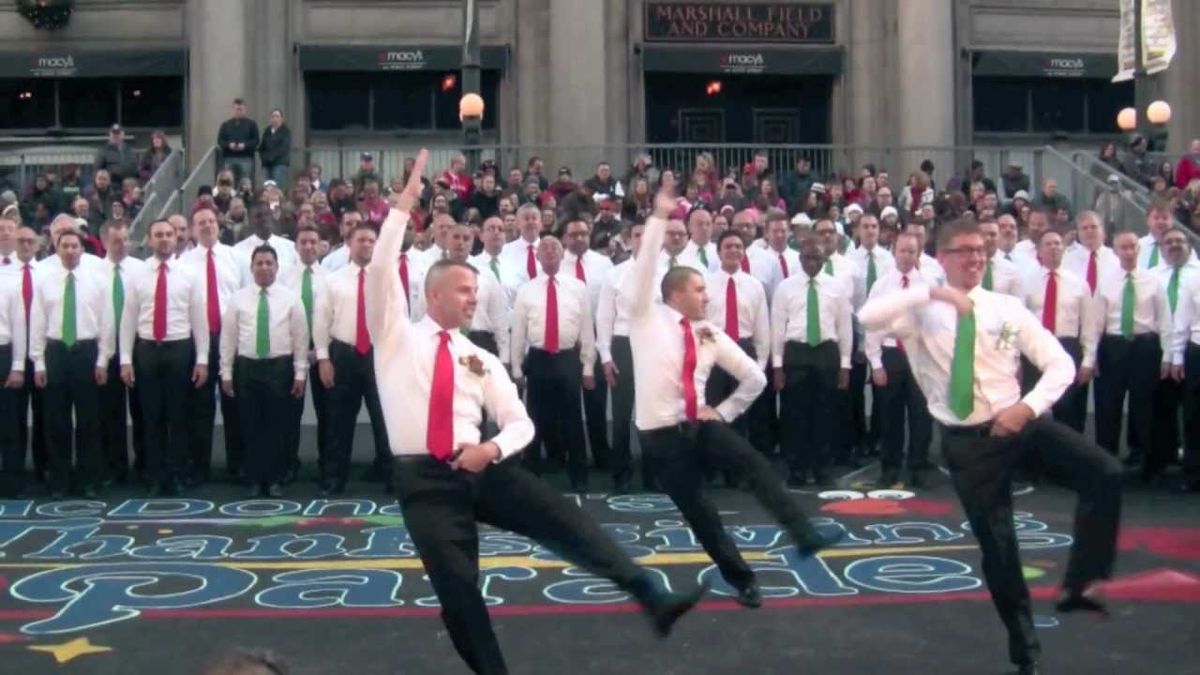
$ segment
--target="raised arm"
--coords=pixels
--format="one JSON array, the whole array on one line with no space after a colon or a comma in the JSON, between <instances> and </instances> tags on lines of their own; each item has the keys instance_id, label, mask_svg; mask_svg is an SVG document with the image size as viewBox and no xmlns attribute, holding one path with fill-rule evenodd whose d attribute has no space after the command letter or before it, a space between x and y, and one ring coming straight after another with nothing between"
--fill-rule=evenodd
<instances>
[{"instance_id":1,"label":"raised arm","mask_svg":"<svg viewBox=\"0 0 1200 675\"><path fill-rule=\"evenodd\" d=\"M366 290L367 322L376 346L386 345L410 324L404 292L395 264L400 257L411 210L419 198L421 190L421 180L428 157L428 150L422 149L418 154L406 185L401 193L390 197L392 207L382 225L378 242L367 270Z\"/></svg>"},{"instance_id":2,"label":"raised arm","mask_svg":"<svg viewBox=\"0 0 1200 675\"><path fill-rule=\"evenodd\" d=\"M652 286L656 275L657 259L665 238L665 231L668 217L675 206L675 201L667 192L659 192L655 199L653 214L647 219L638 257L634 260L631 280L625 291L632 294L632 302L631 317L643 317L651 310L655 294Z\"/></svg>"}]
</instances>

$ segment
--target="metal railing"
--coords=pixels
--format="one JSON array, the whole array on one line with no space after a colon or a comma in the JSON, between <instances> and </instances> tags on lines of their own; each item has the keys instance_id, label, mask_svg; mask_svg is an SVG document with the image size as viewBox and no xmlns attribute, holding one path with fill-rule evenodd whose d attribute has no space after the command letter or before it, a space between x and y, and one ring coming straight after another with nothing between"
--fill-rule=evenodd
<instances>
[{"instance_id":1,"label":"metal railing","mask_svg":"<svg viewBox=\"0 0 1200 675\"><path fill-rule=\"evenodd\" d=\"M84 187L91 185L97 147L81 146L66 148L40 148L9 150L0 150L0 190L11 189L20 196L31 188L36 177L43 173L55 173L60 179L67 170L73 168L78 171L79 184Z\"/></svg>"},{"instance_id":2,"label":"metal railing","mask_svg":"<svg viewBox=\"0 0 1200 675\"><path fill-rule=\"evenodd\" d=\"M131 224L131 240L141 241L146 228L156 217L161 207L180 187L185 164L185 151L176 147L168 156L142 188L143 200L142 208Z\"/></svg>"},{"instance_id":3,"label":"metal railing","mask_svg":"<svg viewBox=\"0 0 1200 675\"><path fill-rule=\"evenodd\" d=\"M195 197L200 185L207 181L211 182L216 173L217 165L218 147L214 144L204 153L180 186L169 195L155 217L156 221L175 214L184 213Z\"/></svg>"},{"instance_id":4,"label":"metal railing","mask_svg":"<svg viewBox=\"0 0 1200 675\"><path fill-rule=\"evenodd\" d=\"M1146 218L1147 202L1145 188L1135 181L1116 171L1090 154L1078 150L1068 154L1047 146L1043 154L1042 168L1057 180L1059 191L1071 200L1073 214L1085 208L1097 211L1103 217L1110 235L1124 231L1131 231L1141 235L1146 233ZM1118 183L1109 183L1107 177L1115 173L1119 176Z\"/></svg>"}]
</instances>

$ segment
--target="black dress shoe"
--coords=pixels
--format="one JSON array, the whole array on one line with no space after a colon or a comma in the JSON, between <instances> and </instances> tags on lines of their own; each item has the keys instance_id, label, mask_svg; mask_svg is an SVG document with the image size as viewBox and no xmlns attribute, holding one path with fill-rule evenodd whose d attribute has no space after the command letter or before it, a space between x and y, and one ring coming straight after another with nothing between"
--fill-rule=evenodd
<instances>
[{"instance_id":1,"label":"black dress shoe","mask_svg":"<svg viewBox=\"0 0 1200 675\"><path fill-rule=\"evenodd\" d=\"M808 480L806 475L797 473L793 473L788 476L787 485L790 488L802 488L808 486Z\"/></svg>"},{"instance_id":2,"label":"black dress shoe","mask_svg":"<svg viewBox=\"0 0 1200 675\"><path fill-rule=\"evenodd\" d=\"M657 634L664 638L669 635L675 623L685 614L692 609L709 590L709 584L705 581L688 593L663 593L645 609L650 616Z\"/></svg>"},{"instance_id":3,"label":"black dress shoe","mask_svg":"<svg viewBox=\"0 0 1200 675\"><path fill-rule=\"evenodd\" d=\"M899 482L899 471L889 469L882 473L878 482L877 483L878 487L883 488L890 488Z\"/></svg>"},{"instance_id":4,"label":"black dress shoe","mask_svg":"<svg viewBox=\"0 0 1200 675\"><path fill-rule=\"evenodd\" d=\"M1033 662L1019 665L1015 675L1039 675L1041 672L1037 663Z\"/></svg>"},{"instance_id":5,"label":"black dress shoe","mask_svg":"<svg viewBox=\"0 0 1200 675\"><path fill-rule=\"evenodd\" d=\"M909 475L909 480L908 487L915 489L922 489L928 486L923 471L919 470L912 470Z\"/></svg>"},{"instance_id":6,"label":"black dress shoe","mask_svg":"<svg viewBox=\"0 0 1200 675\"><path fill-rule=\"evenodd\" d=\"M735 598L736 602L744 607L751 609L756 609L761 607L763 603L763 599L761 591L757 583L753 581L746 586L740 589L737 596Z\"/></svg>"},{"instance_id":7,"label":"black dress shoe","mask_svg":"<svg viewBox=\"0 0 1200 675\"><path fill-rule=\"evenodd\" d=\"M1069 613L1077 611L1092 612L1102 616L1108 616L1108 610L1105 604L1086 591L1064 589L1062 594L1055 606L1056 611L1063 613Z\"/></svg>"},{"instance_id":8,"label":"black dress shoe","mask_svg":"<svg viewBox=\"0 0 1200 675\"><path fill-rule=\"evenodd\" d=\"M844 533L840 532L832 537L827 537L815 531L811 531L806 533L794 536L796 545L801 558L805 558L812 557L822 550L831 546L839 542L844 537Z\"/></svg>"}]
</instances>

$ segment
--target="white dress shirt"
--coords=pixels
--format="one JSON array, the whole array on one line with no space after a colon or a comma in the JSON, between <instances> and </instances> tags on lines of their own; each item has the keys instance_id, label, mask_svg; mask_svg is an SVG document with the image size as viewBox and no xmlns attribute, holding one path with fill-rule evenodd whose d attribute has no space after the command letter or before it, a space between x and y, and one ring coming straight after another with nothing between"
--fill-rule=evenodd
<instances>
[{"instance_id":1,"label":"white dress shirt","mask_svg":"<svg viewBox=\"0 0 1200 675\"><path fill-rule=\"evenodd\" d=\"M1023 297L1025 290L1021 270L1016 264L1005 258L1001 252L998 250L985 265L991 264L992 274L992 291L1019 298ZM940 275L944 278L944 272Z\"/></svg>"},{"instance_id":2,"label":"white dress shirt","mask_svg":"<svg viewBox=\"0 0 1200 675\"><path fill-rule=\"evenodd\" d=\"M574 278L573 273L561 268L555 276L558 326L558 349L564 351L579 346L584 377L593 376L595 357L595 335L587 289L585 285ZM538 276L523 286L518 293L513 312L510 365L515 379L523 376L522 365L528 347L543 349L547 314L547 285L551 278L540 270Z\"/></svg>"},{"instance_id":3,"label":"white dress shirt","mask_svg":"<svg viewBox=\"0 0 1200 675\"><path fill-rule=\"evenodd\" d=\"M746 255L748 259L749 273L762 283L769 303L773 297L776 288L785 278L782 265L779 260L780 253L768 247L751 247L746 250ZM793 276L800 273L800 263L798 253L790 248L782 252L784 260L787 264L787 277Z\"/></svg>"},{"instance_id":4,"label":"white dress shirt","mask_svg":"<svg viewBox=\"0 0 1200 675\"><path fill-rule=\"evenodd\" d=\"M470 330L491 333L496 341L497 350L503 363L508 363L511 356L510 337L510 315L504 289L489 270L476 268L478 285L476 298L477 306L472 319Z\"/></svg>"},{"instance_id":5,"label":"white dress shirt","mask_svg":"<svg viewBox=\"0 0 1200 675\"><path fill-rule=\"evenodd\" d=\"M12 358L11 369L24 371L27 352L27 331L25 325L23 301L20 284L6 282L0 286L0 346L11 345L12 349Z\"/></svg>"},{"instance_id":6,"label":"white dress shirt","mask_svg":"<svg viewBox=\"0 0 1200 675\"><path fill-rule=\"evenodd\" d=\"M309 265L299 263L286 271L280 270L277 278L277 282L290 289L299 296L302 288L304 270L311 268L312 273L314 300L318 294L318 287L323 284L331 273L319 261Z\"/></svg>"},{"instance_id":7,"label":"white dress shirt","mask_svg":"<svg viewBox=\"0 0 1200 675\"><path fill-rule=\"evenodd\" d=\"M703 247L704 252L702 257L700 252L701 248L694 240L689 239L684 249L683 254L701 262L700 263L706 266L706 272L711 273L720 269L720 264L719 253L717 249L716 244L712 241L707 242Z\"/></svg>"},{"instance_id":8,"label":"white dress shirt","mask_svg":"<svg viewBox=\"0 0 1200 675\"><path fill-rule=\"evenodd\" d=\"M654 302L653 288L657 274L657 259L643 256L636 260L626 284L633 302L630 313L630 338L633 352L635 387L638 393L635 399L635 425L642 432L687 421L682 379L685 348L681 314L666 305ZM705 405L704 390L713 366L718 366L738 382L737 388L714 409L726 421L733 420L746 410L767 384L763 370L724 333L706 320L691 323L693 343L697 361L692 375L698 408ZM665 237L666 221L653 216L648 218L642 242L642 251L654 251L660 248Z\"/></svg>"},{"instance_id":9,"label":"white dress shirt","mask_svg":"<svg viewBox=\"0 0 1200 675\"><path fill-rule=\"evenodd\" d=\"M807 339L807 299L810 282L816 284L819 309L820 334L822 342L837 341L841 369L850 369L853 343L852 306L846 283L825 273L818 273L816 277L811 278L805 275L793 276L779 285L771 304L771 339L772 365L776 368L782 368L785 343L791 341L805 343Z\"/></svg>"},{"instance_id":10,"label":"white dress shirt","mask_svg":"<svg viewBox=\"0 0 1200 675\"><path fill-rule=\"evenodd\" d=\"M673 265L690 267L703 275L707 274L708 270L707 266L703 264L695 252L689 253L686 247L679 254L672 256L664 249L660 250L657 263L660 269L659 279L668 271L672 264L672 257L674 260Z\"/></svg>"},{"instance_id":11,"label":"white dress shirt","mask_svg":"<svg viewBox=\"0 0 1200 675\"><path fill-rule=\"evenodd\" d=\"M1200 274L1200 262L1188 260L1178 267L1178 271L1176 283L1177 293L1177 303L1183 298L1183 290L1190 282L1192 278ZM1172 278L1176 276L1176 267L1164 263L1150 271L1158 276L1168 297L1168 306L1170 309L1170 295L1169 291ZM1172 316L1178 311L1178 305L1172 309Z\"/></svg>"},{"instance_id":12,"label":"white dress shirt","mask_svg":"<svg viewBox=\"0 0 1200 675\"><path fill-rule=\"evenodd\" d=\"M505 260L501 252L493 255L485 251L478 255L470 257L467 261L481 273L485 272L499 281L505 292L507 307L511 309L520 286L524 282L511 267L511 262ZM495 260L495 266L491 263Z\"/></svg>"},{"instance_id":13,"label":"white dress shirt","mask_svg":"<svg viewBox=\"0 0 1200 675\"><path fill-rule=\"evenodd\" d=\"M427 269L437 262L448 258L448 252L436 243L431 243L429 247L423 251L419 251L412 249L409 250L411 257L421 264L424 269Z\"/></svg>"},{"instance_id":14,"label":"white dress shirt","mask_svg":"<svg viewBox=\"0 0 1200 675\"><path fill-rule=\"evenodd\" d=\"M610 363L613 359L611 349L613 336L629 337L630 315L634 300L633 296L623 290L633 268L634 258L630 258L613 267L601 288L596 313L596 346L602 363ZM661 291L657 290L654 297L659 300L658 296Z\"/></svg>"},{"instance_id":15,"label":"white dress shirt","mask_svg":"<svg viewBox=\"0 0 1200 675\"><path fill-rule=\"evenodd\" d=\"M874 259L876 273L875 278L875 284L895 267L894 255L882 246L877 245L870 250L863 246L851 247L844 256L858 267L858 276L862 279L856 279L856 284L862 288L856 309L864 302L871 289L866 285L870 259Z\"/></svg>"},{"instance_id":16,"label":"white dress shirt","mask_svg":"<svg viewBox=\"0 0 1200 675\"><path fill-rule=\"evenodd\" d=\"M1139 249L1137 266L1142 269L1146 269L1150 268L1150 262L1153 255L1153 251L1159 247L1157 240L1149 233L1139 238ZM1194 249L1192 249L1189 255L1188 262L1200 262ZM1165 260L1163 252L1159 249L1158 264L1162 264Z\"/></svg>"},{"instance_id":17,"label":"white dress shirt","mask_svg":"<svg viewBox=\"0 0 1200 675\"><path fill-rule=\"evenodd\" d=\"M107 281L106 296L112 303L114 288L114 282L116 278L116 269L119 265L123 292L127 294L130 284L135 282L138 278L147 273L148 266L146 261L128 255L118 263L114 262L109 256L103 259L103 273ZM120 340L119 335L121 321L123 317L123 306L121 315L116 314L116 306L114 301L113 305L114 319L114 350L118 348Z\"/></svg>"},{"instance_id":18,"label":"white dress shirt","mask_svg":"<svg viewBox=\"0 0 1200 675\"><path fill-rule=\"evenodd\" d=\"M218 293L218 308L222 315L229 300L236 291L252 283L249 259L240 252L229 246L217 242L212 248ZM209 249L198 245L180 257L180 262L191 267L200 284L200 289L207 303L207 262Z\"/></svg>"},{"instance_id":19,"label":"white dress shirt","mask_svg":"<svg viewBox=\"0 0 1200 675\"><path fill-rule=\"evenodd\" d=\"M251 233L248 237L235 244L232 248L239 253L249 262L255 249L265 244L274 249L276 253L279 271L281 273L286 269L296 266L300 263L295 243L288 239L272 233L266 241Z\"/></svg>"},{"instance_id":20,"label":"white dress shirt","mask_svg":"<svg viewBox=\"0 0 1200 675\"><path fill-rule=\"evenodd\" d=\"M321 266L330 272L334 272L349 264L350 260L349 252L349 248L346 244L342 244L329 252L321 261Z\"/></svg>"},{"instance_id":21,"label":"white dress shirt","mask_svg":"<svg viewBox=\"0 0 1200 675\"><path fill-rule=\"evenodd\" d=\"M1096 321L1103 326L1103 333L1118 336L1122 335L1121 319L1124 290L1128 273L1133 275L1136 301L1133 312L1134 334L1139 335L1151 333L1159 336L1163 352L1163 363L1170 362L1173 324L1164 286L1156 273L1139 268L1131 273L1121 270L1121 274L1113 274L1101 282L1095 295L1096 309Z\"/></svg>"},{"instance_id":22,"label":"white dress shirt","mask_svg":"<svg viewBox=\"0 0 1200 675\"><path fill-rule=\"evenodd\" d=\"M97 367L105 367L115 348L115 322L112 305L107 294L108 284L102 273L93 266L91 270L83 270L82 263L73 270L68 270L61 265L54 269L43 269L37 278L31 310L29 353L37 372L45 372L45 348L48 340L61 340L64 315L63 302L68 276L73 277L75 290L76 340L98 340Z\"/></svg>"},{"instance_id":23,"label":"white dress shirt","mask_svg":"<svg viewBox=\"0 0 1200 675\"><path fill-rule=\"evenodd\" d=\"M0 253L0 282L6 282L11 279L20 279L20 267L22 264L15 251L5 254Z\"/></svg>"},{"instance_id":24,"label":"white dress shirt","mask_svg":"<svg viewBox=\"0 0 1200 675\"><path fill-rule=\"evenodd\" d=\"M902 290L918 287L928 287L932 282L922 274L920 270L915 267L906 273L894 268L876 282L868 295L868 301L883 296L896 293ZM882 360L882 348L887 347L893 348L898 346L897 340L889 332L878 330L868 330L864 328L864 353L872 369L881 371L884 367Z\"/></svg>"},{"instance_id":25,"label":"white dress shirt","mask_svg":"<svg viewBox=\"0 0 1200 675\"><path fill-rule=\"evenodd\" d=\"M518 238L505 244L501 251L500 257L518 281L518 288L530 280L527 263L528 252L531 247L534 255L535 276L541 275L540 264L536 259L538 240L528 242L519 236Z\"/></svg>"},{"instance_id":26,"label":"white dress shirt","mask_svg":"<svg viewBox=\"0 0 1200 675\"><path fill-rule=\"evenodd\" d=\"M918 263L918 267L924 277L934 285L941 285L945 283L945 271L935 257L929 255L925 253L921 253Z\"/></svg>"},{"instance_id":27,"label":"white dress shirt","mask_svg":"<svg viewBox=\"0 0 1200 675\"><path fill-rule=\"evenodd\" d=\"M1087 272L1092 255L1091 251L1081 246L1064 253L1062 267L1087 281ZM1096 252L1096 274L1097 288L1101 280L1112 274L1120 272L1120 262L1114 251L1109 246L1101 246Z\"/></svg>"},{"instance_id":28,"label":"white dress shirt","mask_svg":"<svg viewBox=\"0 0 1200 675\"><path fill-rule=\"evenodd\" d=\"M968 293L974 304L976 335L974 347L974 407L967 419L959 419L949 405L949 386L959 316L952 304L931 301L929 286L919 286L873 298L859 311L859 318L867 329L889 332L904 341L906 355L934 418L949 426L972 426L992 421L998 413L1019 402L1025 402L1036 416L1046 412L1062 395L1075 378L1075 365L1059 342L1017 298L976 288ZM1029 393L1022 399L1018 377L1022 354L1041 371L1042 375Z\"/></svg>"},{"instance_id":29,"label":"white dress shirt","mask_svg":"<svg viewBox=\"0 0 1200 675\"><path fill-rule=\"evenodd\" d=\"M582 256L582 265L590 303L590 311L594 316L598 306L601 290L608 275L614 267L609 258L589 248ZM579 257L569 251L565 251L560 274L567 274L578 279L577 270L577 261Z\"/></svg>"},{"instance_id":30,"label":"white dress shirt","mask_svg":"<svg viewBox=\"0 0 1200 675\"><path fill-rule=\"evenodd\" d=\"M380 336L374 361L380 399L392 454L421 456L427 454L428 415L434 368L443 328L427 316L415 324L409 320L399 305L402 287L393 265L377 261L398 259L409 215L392 208L382 227L375 251L380 254L368 268L368 322L373 334ZM483 410L496 422L500 430L490 441L497 445L503 458L519 452L534 438L534 427L513 384L498 358L473 344L457 330L448 330L450 351L454 365L453 447L480 442Z\"/></svg>"},{"instance_id":31,"label":"white dress shirt","mask_svg":"<svg viewBox=\"0 0 1200 675\"><path fill-rule=\"evenodd\" d=\"M232 381L235 356L257 360L257 323L260 298L265 289L267 295L269 359L292 355L296 381L304 382L307 373L309 333L304 308L298 292L276 282L264 289L256 284L239 290L232 298L222 317L220 352L220 376L223 381Z\"/></svg>"},{"instance_id":32,"label":"white dress shirt","mask_svg":"<svg viewBox=\"0 0 1200 675\"><path fill-rule=\"evenodd\" d=\"M166 327L164 342L194 338L197 365L208 365L210 340L202 278L197 279L192 269L173 259L167 263L166 282L167 290ZM156 290L161 261L153 257L147 264L146 272L125 286L126 294L120 332L120 362L122 366L132 365L134 337L154 341L154 318Z\"/></svg>"},{"instance_id":33,"label":"white dress shirt","mask_svg":"<svg viewBox=\"0 0 1200 675\"><path fill-rule=\"evenodd\" d=\"M1200 274L1193 274L1180 282L1176 311L1174 315L1171 352L1173 365L1183 365L1188 344L1193 343L1200 345Z\"/></svg>"},{"instance_id":34,"label":"white dress shirt","mask_svg":"<svg viewBox=\"0 0 1200 675\"><path fill-rule=\"evenodd\" d=\"M1036 261L1037 257L1037 244L1033 240L1027 239L1020 239L1014 246L1012 253L1014 257L1019 256L1023 256L1032 259Z\"/></svg>"},{"instance_id":35,"label":"white dress shirt","mask_svg":"<svg viewBox=\"0 0 1200 675\"><path fill-rule=\"evenodd\" d=\"M402 251L396 263L396 273L403 283L403 278L399 276L402 262L407 262L408 282L408 295L407 304L410 320L418 320L425 315L424 281L430 265L432 264L422 252L410 248L406 251Z\"/></svg>"},{"instance_id":36,"label":"white dress shirt","mask_svg":"<svg viewBox=\"0 0 1200 675\"><path fill-rule=\"evenodd\" d=\"M360 272L363 272L364 294L364 303L369 300L365 287L365 268L355 264L349 264L330 274L326 277L322 293L317 297L313 320L312 338L318 360L329 360L329 347L333 339L351 346L356 345L358 321L358 293ZM389 264L398 286L400 281L396 266ZM367 322L369 332L369 316Z\"/></svg>"},{"instance_id":37,"label":"white dress shirt","mask_svg":"<svg viewBox=\"0 0 1200 675\"><path fill-rule=\"evenodd\" d=\"M1060 267L1055 272L1056 291L1057 297L1054 335L1059 338L1077 338L1081 346L1081 367L1094 367L1100 333L1099 324L1094 318L1095 306L1089 288L1083 279ZM1036 319L1041 323L1045 309L1045 296L1050 270L1043 266L1038 274L1026 285L1023 300Z\"/></svg>"},{"instance_id":38,"label":"white dress shirt","mask_svg":"<svg viewBox=\"0 0 1200 675\"><path fill-rule=\"evenodd\" d=\"M80 261L78 265L79 270L86 273L103 273L106 269L103 258L90 253L85 252L80 255ZM41 261L41 263L36 269L39 274L54 271L60 271L63 269L61 258L56 254L52 254Z\"/></svg>"},{"instance_id":39,"label":"white dress shirt","mask_svg":"<svg viewBox=\"0 0 1200 675\"><path fill-rule=\"evenodd\" d=\"M764 287L759 280L739 269L732 275L719 269L709 275L707 281L708 302L706 315L715 328L726 333L726 301L729 283L734 283L737 305L738 335L740 340L750 339L754 347L756 361L760 369L766 369L770 351L770 327L769 312Z\"/></svg>"}]
</instances>

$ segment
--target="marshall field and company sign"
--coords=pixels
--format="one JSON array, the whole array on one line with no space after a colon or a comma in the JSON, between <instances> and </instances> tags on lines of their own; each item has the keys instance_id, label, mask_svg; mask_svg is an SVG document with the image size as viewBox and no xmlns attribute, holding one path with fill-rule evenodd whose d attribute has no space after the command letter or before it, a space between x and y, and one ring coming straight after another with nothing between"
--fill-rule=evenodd
<instances>
[{"instance_id":1,"label":"marshall field and company sign","mask_svg":"<svg viewBox=\"0 0 1200 675\"><path fill-rule=\"evenodd\" d=\"M644 30L644 40L657 42L684 41L778 43L830 43L834 42L833 3L766 3L736 4L683 2L647 2Z\"/></svg>"}]
</instances>

